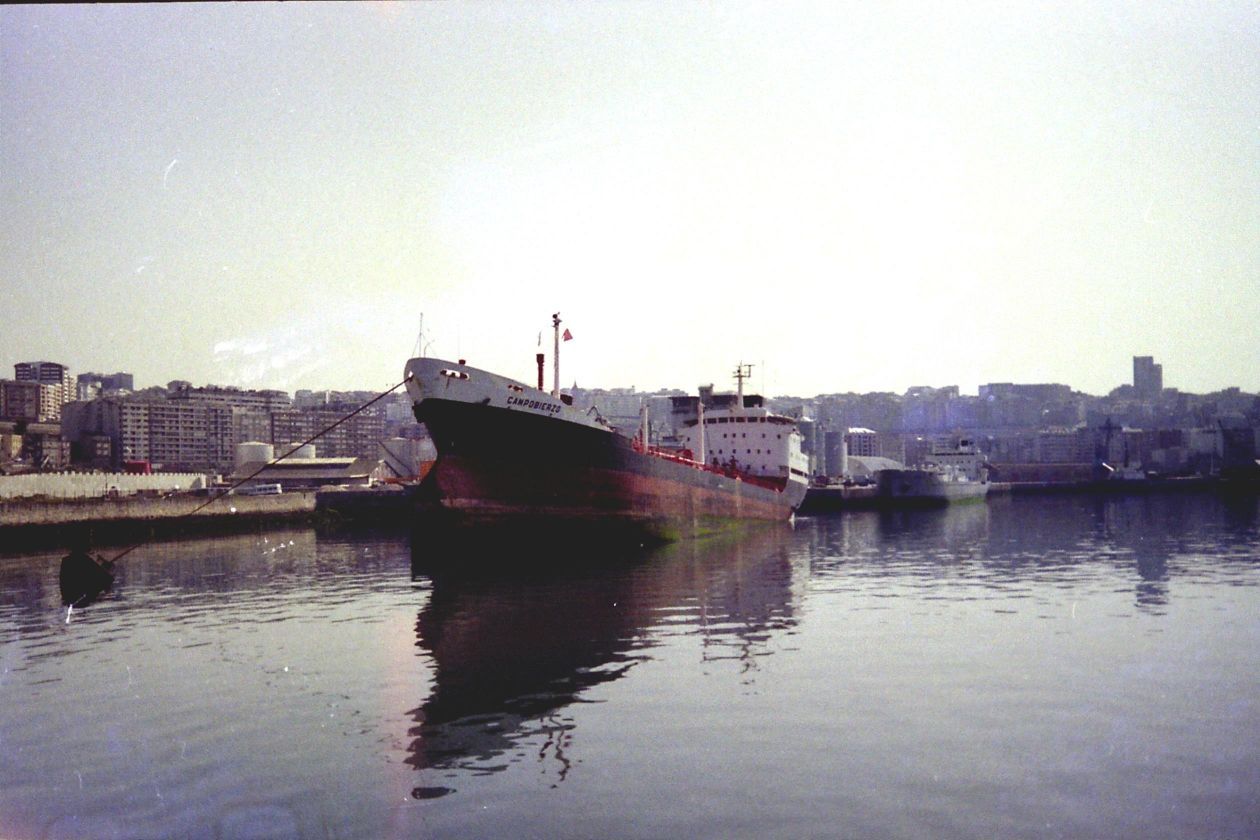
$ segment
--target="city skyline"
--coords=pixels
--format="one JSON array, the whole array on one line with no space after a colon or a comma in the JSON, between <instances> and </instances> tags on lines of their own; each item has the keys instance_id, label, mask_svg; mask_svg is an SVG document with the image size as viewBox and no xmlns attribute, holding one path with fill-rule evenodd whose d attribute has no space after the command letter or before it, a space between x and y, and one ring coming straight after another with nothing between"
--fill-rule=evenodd
<instances>
[{"instance_id":1,"label":"city skyline","mask_svg":"<svg viewBox=\"0 0 1260 840\"><path fill-rule=\"evenodd\" d=\"M993 386L1010 385L1034 387L1043 385L1066 386L1071 392L1094 398L1104 398L1123 388L1129 388L1136 399L1151 401L1171 392L1200 396L1235 390L1245 394L1260 394L1237 385L1226 385L1211 391L1188 391L1173 385L1162 385L1162 365L1148 356L1132 356L1131 377L1097 393L1081 389L1068 382L1019 382L1015 381L979 383L976 389L968 391L955 383L909 386L903 389L875 388L868 391L828 388L806 393L767 393L750 384L745 389L771 399L786 398L808 399L843 394L893 394L898 396L911 395L924 388L934 391L956 389L959 396L968 397L983 396L985 389ZM155 388L167 390L173 385L200 390L280 391L290 395L330 393L363 395L378 392L370 387L331 388L327 387L277 388L244 385L231 382L194 382L184 377L176 377L165 382L139 383L127 394ZM630 391L645 394L679 391L692 395L697 390L670 386L643 388L633 385L598 383L578 384L580 390L609 392ZM82 375L96 379L121 377L132 378L131 372L119 371L108 375L93 371L77 371L66 365L72 383ZM705 383L696 383L698 387L711 386L719 393L734 393L736 389L733 375L729 386L718 380ZM1145 370L1153 367L1158 373L1158 383L1152 392L1149 382L1139 381L1146 375ZM63 364L52 359L18 361L0 368L4 370L35 362L57 365ZM12 380L10 376L0 375L0 381ZM572 387L566 384L563 389L568 392ZM1140 362L1144 372L1140 374L1138 369Z\"/></svg>"},{"instance_id":2,"label":"city skyline","mask_svg":"<svg viewBox=\"0 0 1260 840\"><path fill-rule=\"evenodd\" d=\"M966 394L989 382L1057 382L1096 396L1128 382L1134 354L1164 363L1164 386L1189 393L1260 389L1260 142L1260 11L1251 4L1103 4L1059 9L781 4L648 4L276 4L4 7L0 12L0 196L9 210L0 263L11 326L0 332L0 360L57 360L77 372L129 370L141 388L177 379L244 388L382 390L399 381L423 320L429 351L532 382L534 351L550 352L550 313L558 310L575 337L563 347L561 383L646 390L727 384L737 362L755 364L752 386L766 395L890 391L957 385Z\"/></svg>"}]
</instances>

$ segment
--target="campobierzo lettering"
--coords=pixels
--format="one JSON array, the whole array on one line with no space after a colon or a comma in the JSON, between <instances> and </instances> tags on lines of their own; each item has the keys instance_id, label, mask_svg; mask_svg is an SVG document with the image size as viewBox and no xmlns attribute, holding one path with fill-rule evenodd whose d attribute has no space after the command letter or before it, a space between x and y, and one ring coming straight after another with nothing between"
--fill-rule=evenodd
<instances>
[{"instance_id":1,"label":"campobierzo lettering","mask_svg":"<svg viewBox=\"0 0 1260 840\"><path fill-rule=\"evenodd\" d=\"M534 410L538 410L553 413L559 413L561 409L561 405L555 403L547 402L535 399L530 399L514 396L508 396L506 403L510 406L514 405Z\"/></svg>"}]
</instances>

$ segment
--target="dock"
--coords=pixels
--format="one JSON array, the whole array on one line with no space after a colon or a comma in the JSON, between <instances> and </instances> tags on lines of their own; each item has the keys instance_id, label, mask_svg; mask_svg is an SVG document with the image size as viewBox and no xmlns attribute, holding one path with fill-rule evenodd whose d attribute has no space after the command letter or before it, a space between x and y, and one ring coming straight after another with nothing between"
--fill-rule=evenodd
<instances>
[{"instance_id":1,"label":"dock","mask_svg":"<svg viewBox=\"0 0 1260 840\"><path fill-rule=\"evenodd\" d=\"M0 550L18 550L63 544L69 526L90 529L95 542L131 541L156 536L174 536L199 533L228 533L311 520L316 512L316 492L296 491L267 496L228 495L206 506L205 493L173 493L160 496L136 495L112 498L60 499L21 498L0 501Z\"/></svg>"}]
</instances>

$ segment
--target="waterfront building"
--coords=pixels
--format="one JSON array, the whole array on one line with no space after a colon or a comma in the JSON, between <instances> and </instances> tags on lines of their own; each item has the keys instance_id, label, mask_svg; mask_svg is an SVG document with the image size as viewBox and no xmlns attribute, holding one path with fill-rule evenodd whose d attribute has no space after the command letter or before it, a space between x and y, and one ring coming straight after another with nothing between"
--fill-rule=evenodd
<instances>
[{"instance_id":1,"label":"waterfront building","mask_svg":"<svg viewBox=\"0 0 1260 840\"><path fill-rule=\"evenodd\" d=\"M70 463L70 444L60 436L60 426L56 423L39 423L29 425L22 440L22 450L21 457L29 464L40 471L65 469Z\"/></svg>"},{"instance_id":2,"label":"waterfront building","mask_svg":"<svg viewBox=\"0 0 1260 840\"><path fill-rule=\"evenodd\" d=\"M114 469L120 468L123 460L135 460L150 461L148 414L150 401L146 400L135 400L116 398L107 398L93 402L100 415L92 416L100 425L91 431L98 432L110 438L112 456L115 460Z\"/></svg>"},{"instance_id":3,"label":"waterfront building","mask_svg":"<svg viewBox=\"0 0 1260 840\"><path fill-rule=\"evenodd\" d=\"M861 457L880 456L878 433L871 429L860 427L851 427L846 432L844 438L849 456Z\"/></svg>"},{"instance_id":4,"label":"waterfront building","mask_svg":"<svg viewBox=\"0 0 1260 840\"><path fill-rule=\"evenodd\" d=\"M93 469L105 471L113 469L115 461L113 454L113 443L109 436L96 434L82 436L78 442L77 454L73 455L73 460L81 464L85 464Z\"/></svg>"},{"instance_id":5,"label":"waterfront building","mask_svg":"<svg viewBox=\"0 0 1260 840\"><path fill-rule=\"evenodd\" d=\"M1063 464L1089 462L1092 457L1088 450L1093 448L1086 442L1087 451L1082 455L1082 436L1077 428L1060 428L1043 429L1038 431L1034 443L1033 462L1044 464L1059 463Z\"/></svg>"},{"instance_id":6,"label":"waterfront building","mask_svg":"<svg viewBox=\"0 0 1260 840\"><path fill-rule=\"evenodd\" d=\"M233 483L252 476L248 486L237 492L249 492L248 487L257 487L261 485L278 485L281 492L317 490L322 487L365 487L382 478L380 460L369 458L332 457L304 459L293 458L274 464L263 462L245 464L240 471L231 475L227 480Z\"/></svg>"},{"instance_id":7,"label":"waterfront building","mask_svg":"<svg viewBox=\"0 0 1260 840\"><path fill-rule=\"evenodd\" d=\"M164 401L156 400L148 403L149 461L165 470L217 470L232 462L233 452L231 433L232 408L222 405L169 399Z\"/></svg>"},{"instance_id":8,"label":"waterfront building","mask_svg":"<svg viewBox=\"0 0 1260 840\"><path fill-rule=\"evenodd\" d=\"M1009 464L1024 464L1035 463L1036 433L1031 431L1013 430L1001 430L988 436L988 452L991 462Z\"/></svg>"},{"instance_id":9,"label":"waterfront building","mask_svg":"<svg viewBox=\"0 0 1260 840\"><path fill-rule=\"evenodd\" d=\"M384 411L377 405L368 408L356 415L347 419L319 439L319 449L329 457L345 458L376 457L379 442L386 438ZM259 441L265 439L279 446L293 442L305 441L346 417L347 412L321 408L274 410L270 415L271 427L269 437L258 436Z\"/></svg>"},{"instance_id":10,"label":"waterfront building","mask_svg":"<svg viewBox=\"0 0 1260 840\"><path fill-rule=\"evenodd\" d=\"M113 469L119 469L125 461L145 461L162 470L221 471L231 469L235 441L232 409L224 406L172 400L117 397L107 397L89 401L72 403L67 408L62 435L74 445L78 460L99 466L99 460L107 453Z\"/></svg>"},{"instance_id":11,"label":"waterfront building","mask_svg":"<svg viewBox=\"0 0 1260 840\"><path fill-rule=\"evenodd\" d=\"M0 464L6 472L25 472L31 470L51 470L62 469L69 464L70 446L60 438L58 423L41 423L24 421L0 421Z\"/></svg>"},{"instance_id":12,"label":"waterfront building","mask_svg":"<svg viewBox=\"0 0 1260 840\"><path fill-rule=\"evenodd\" d=\"M1219 463L1222 456L1222 437L1219 433L1219 429L1212 427L1186 429L1184 433L1184 440L1188 455L1191 459L1195 459L1213 464Z\"/></svg>"},{"instance_id":13,"label":"waterfront building","mask_svg":"<svg viewBox=\"0 0 1260 840\"><path fill-rule=\"evenodd\" d=\"M282 446L311 438L344 418L351 409L325 407L300 410L289 407L288 395L279 391L247 391L230 388L195 388L179 386L167 397L107 397L71 404L65 437L74 442L80 462L98 462L105 447L98 437L108 438L108 453L116 469L124 461L149 461L155 468L218 471L231 471L236 445L248 441L262 441ZM379 442L385 438L384 408L379 403L348 419L320 439L320 448L331 457L375 457Z\"/></svg>"}]
</instances>

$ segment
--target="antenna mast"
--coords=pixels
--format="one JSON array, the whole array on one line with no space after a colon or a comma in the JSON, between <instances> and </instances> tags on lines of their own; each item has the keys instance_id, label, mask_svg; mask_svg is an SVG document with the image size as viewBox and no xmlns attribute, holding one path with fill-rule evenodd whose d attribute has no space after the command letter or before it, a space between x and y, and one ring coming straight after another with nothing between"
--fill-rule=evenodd
<instances>
[{"instance_id":1,"label":"antenna mast","mask_svg":"<svg viewBox=\"0 0 1260 840\"><path fill-rule=\"evenodd\" d=\"M421 312L419 324L419 331L417 337L415 346L413 350L413 357L419 357L423 356L424 350L424 343L423 339L424 335L424 328L423 326L424 316Z\"/></svg>"},{"instance_id":2,"label":"antenna mast","mask_svg":"<svg viewBox=\"0 0 1260 840\"><path fill-rule=\"evenodd\" d=\"M751 377L752 364L745 364L741 362L734 373L734 376L737 382L737 410L742 412L744 409L744 380Z\"/></svg>"},{"instance_id":3,"label":"antenna mast","mask_svg":"<svg viewBox=\"0 0 1260 840\"><path fill-rule=\"evenodd\" d=\"M553 313L553 320L554 341L553 360L553 385L552 396L558 399L560 395L559 364L560 336L560 328L561 320L558 313Z\"/></svg>"}]
</instances>

